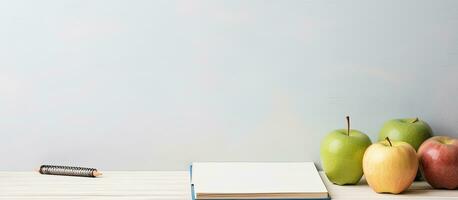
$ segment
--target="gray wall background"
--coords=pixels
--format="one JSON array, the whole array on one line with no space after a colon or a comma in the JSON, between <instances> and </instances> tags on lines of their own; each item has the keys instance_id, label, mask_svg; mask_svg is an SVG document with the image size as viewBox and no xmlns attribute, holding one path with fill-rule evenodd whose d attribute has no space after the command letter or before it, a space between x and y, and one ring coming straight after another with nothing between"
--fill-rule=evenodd
<instances>
[{"instance_id":1,"label":"gray wall background","mask_svg":"<svg viewBox=\"0 0 458 200\"><path fill-rule=\"evenodd\" d=\"M0 160L0 170L29 170L44 163L90 166L106 170L185 170L191 161L319 161L319 143L327 132L345 126L345 115L351 115L353 127L367 133L374 140L383 122L392 118L417 116L429 122L436 134L458 136L458 1L187 1L113 1L109 0L73 1L14 1L0 1Z\"/></svg>"}]
</instances>

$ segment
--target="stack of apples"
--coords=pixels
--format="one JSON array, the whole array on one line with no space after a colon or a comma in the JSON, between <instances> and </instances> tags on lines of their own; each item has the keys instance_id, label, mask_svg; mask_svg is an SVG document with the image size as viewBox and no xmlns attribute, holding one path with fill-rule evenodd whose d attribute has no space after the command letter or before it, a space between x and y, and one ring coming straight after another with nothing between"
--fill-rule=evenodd
<instances>
[{"instance_id":1,"label":"stack of apples","mask_svg":"<svg viewBox=\"0 0 458 200\"><path fill-rule=\"evenodd\" d=\"M385 123L380 131L377 143L372 144L368 136L361 131L350 129L350 119L347 115L347 128L336 130L328 134L323 140L321 144L320 154L323 168L327 177L332 183L340 185L348 185L357 184L364 174L369 185L376 193L390 193L397 194L406 190L418 176L417 173L419 169L428 183L435 188L450 189L458 189L458 139L454 139L446 136L438 136L432 137L432 130L427 123L417 118L401 119L390 120Z\"/></svg>"}]
</instances>

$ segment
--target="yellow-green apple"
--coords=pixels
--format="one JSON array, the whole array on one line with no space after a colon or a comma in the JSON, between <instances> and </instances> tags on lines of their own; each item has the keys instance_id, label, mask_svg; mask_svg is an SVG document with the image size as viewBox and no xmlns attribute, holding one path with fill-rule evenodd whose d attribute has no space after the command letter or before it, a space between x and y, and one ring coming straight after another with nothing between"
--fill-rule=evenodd
<instances>
[{"instance_id":1,"label":"yellow-green apple","mask_svg":"<svg viewBox=\"0 0 458 200\"><path fill-rule=\"evenodd\" d=\"M396 119L385 122L379 134L378 141L383 141L387 136L393 141L403 141L409 143L416 150L418 150L419 146L427 139L431 137L433 133L429 125L424 121L420 120L417 118L408 118L404 119Z\"/></svg>"},{"instance_id":2,"label":"yellow-green apple","mask_svg":"<svg viewBox=\"0 0 458 200\"><path fill-rule=\"evenodd\" d=\"M356 130L350 129L350 119L347 115L347 129L341 129L330 132L321 142L320 155L323 169L329 180L335 184L341 185L350 184L357 184L363 175L362 164L362 160L365 150L371 143L371 142L368 136L360 131Z\"/></svg>"},{"instance_id":3,"label":"yellow-green apple","mask_svg":"<svg viewBox=\"0 0 458 200\"><path fill-rule=\"evenodd\" d=\"M444 136L435 136L425 141L420 147L418 152L418 156L420 163L420 169L423 175L428 183L435 188L456 189L458 188L458 140L450 137Z\"/></svg>"},{"instance_id":4,"label":"yellow-green apple","mask_svg":"<svg viewBox=\"0 0 458 200\"><path fill-rule=\"evenodd\" d=\"M400 141L391 141L388 137L383 141L373 144L367 148L363 158L363 169L365 177L370 187L377 193L390 193L397 194L402 192L408 188L413 182L417 172L418 166L418 159L414 148L408 143Z\"/></svg>"}]
</instances>

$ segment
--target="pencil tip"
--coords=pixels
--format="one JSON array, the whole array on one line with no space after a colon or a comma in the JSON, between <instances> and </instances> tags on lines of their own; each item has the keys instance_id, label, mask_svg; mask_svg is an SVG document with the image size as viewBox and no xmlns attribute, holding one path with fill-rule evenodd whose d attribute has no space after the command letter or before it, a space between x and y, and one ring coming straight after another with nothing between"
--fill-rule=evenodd
<instances>
[{"instance_id":1,"label":"pencil tip","mask_svg":"<svg viewBox=\"0 0 458 200\"><path fill-rule=\"evenodd\" d=\"M97 177L102 175L102 173L98 171L94 171L93 174L93 176Z\"/></svg>"}]
</instances>

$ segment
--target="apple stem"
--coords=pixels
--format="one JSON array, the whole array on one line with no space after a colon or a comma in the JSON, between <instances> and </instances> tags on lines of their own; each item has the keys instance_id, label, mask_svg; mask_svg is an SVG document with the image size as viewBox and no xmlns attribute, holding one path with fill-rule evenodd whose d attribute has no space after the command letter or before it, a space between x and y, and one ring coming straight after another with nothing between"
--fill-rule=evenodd
<instances>
[{"instance_id":1,"label":"apple stem","mask_svg":"<svg viewBox=\"0 0 458 200\"><path fill-rule=\"evenodd\" d=\"M387 140L391 147L392 147L392 144L389 138L389 137L384 138Z\"/></svg>"},{"instance_id":2,"label":"apple stem","mask_svg":"<svg viewBox=\"0 0 458 200\"><path fill-rule=\"evenodd\" d=\"M419 121L418 117L417 117L410 123L414 123L418 121Z\"/></svg>"},{"instance_id":3,"label":"apple stem","mask_svg":"<svg viewBox=\"0 0 458 200\"><path fill-rule=\"evenodd\" d=\"M349 137L350 133L350 117L348 116L346 116L347 126L347 134Z\"/></svg>"}]
</instances>

